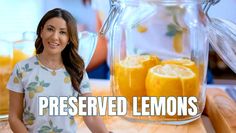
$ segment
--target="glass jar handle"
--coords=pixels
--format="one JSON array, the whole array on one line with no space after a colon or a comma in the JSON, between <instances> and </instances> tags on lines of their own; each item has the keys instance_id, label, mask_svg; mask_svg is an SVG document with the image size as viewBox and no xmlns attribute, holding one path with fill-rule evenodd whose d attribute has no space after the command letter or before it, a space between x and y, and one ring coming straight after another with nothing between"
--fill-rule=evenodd
<instances>
[{"instance_id":1,"label":"glass jar handle","mask_svg":"<svg viewBox=\"0 0 236 133\"><path fill-rule=\"evenodd\" d=\"M207 36L210 38L208 38L212 47L226 64L236 73L236 24L230 21L222 19L214 18L210 18L208 14L208 12L211 6L213 6L220 2L220 0L207 0L209 1L205 1L203 9L205 14L207 17L209 21L208 27L207 25L209 35Z\"/></svg>"},{"instance_id":2,"label":"glass jar handle","mask_svg":"<svg viewBox=\"0 0 236 133\"><path fill-rule=\"evenodd\" d=\"M210 43L213 48L227 65L236 73L236 24L230 21L222 19L212 18L211 17L211 21L209 25L208 26L209 39Z\"/></svg>"},{"instance_id":3,"label":"glass jar handle","mask_svg":"<svg viewBox=\"0 0 236 133\"><path fill-rule=\"evenodd\" d=\"M78 51L79 55L83 58L85 64L85 68L87 68L88 64L89 64L94 53L97 45L97 34L85 31L83 31L78 33L79 41L79 46Z\"/></svg>"},{"instance_id":4,"label":"glass jar handle","mask_svg":"<svg viewBox=\"0 0 236 133\"><path fill-rule=\"evenodd\" d=\"M207 17L209 21L211 21L210 16L209 18L208 12L211 6L213 6L220 2L220 0L205 0L203 4L204 5L203 9L205 14Z\"/></svg>"},{"instance_id":5,"label":"glass jar handle","mask_svg":"<svg viewBox=\"0 0 236 133\"><path fill-rule=\"evenodd\" d=\"M112 23L114 19L118 13L120 8L120 5L118 1L116 0L110 0L110 9L109 14L104 23L102 27L101 28L100 32L99 33L104 36L107 32L112 24Z\"/></svg>"}]
</instances>

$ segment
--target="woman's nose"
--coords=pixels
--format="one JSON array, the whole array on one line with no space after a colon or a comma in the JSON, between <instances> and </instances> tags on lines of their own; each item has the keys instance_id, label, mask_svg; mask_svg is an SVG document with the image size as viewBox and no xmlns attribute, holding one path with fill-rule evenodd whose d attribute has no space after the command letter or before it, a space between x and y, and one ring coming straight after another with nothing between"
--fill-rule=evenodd
<instances>
[{"instance_id":1,"label":"woman's nose","mask_svg":"<svg viewBox=\"0 0 236 133\"><path fill-rule=\"evenodd\" d=\"M54 31L51 37L53 38L51 39L58 40L59 38L59 32L55 31L55 33Z\"/></svg>"}]
</instances>

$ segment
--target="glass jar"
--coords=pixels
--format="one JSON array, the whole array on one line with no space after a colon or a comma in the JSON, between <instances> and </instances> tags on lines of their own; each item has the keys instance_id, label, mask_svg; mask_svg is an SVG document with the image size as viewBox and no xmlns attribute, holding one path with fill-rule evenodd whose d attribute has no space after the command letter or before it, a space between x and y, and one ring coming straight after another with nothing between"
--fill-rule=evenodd
<instances>
[{"instance_id":1,"label":"glass jar","mask_svg":"<svg viewBox=\"0 0 236 133\"><path fill-rule=\"evenodd\" d=\"M79 46L78 51L79 55L83 58L85 64L85 68L87 68L96 48L97 44L97 35L94 33L86 31L83 31L78 33L79 42Z\"/></svg>"},{"instance_id":2,"label":"glass jar","mask_svg":"<svg viewBox=\"0 0 236 133\"><path fill-rule=\"evenodd\" d=\"M201 0L141 0L137 1L131 0L111 0L111 5L110 13L101 31L106 32L110 26L109 34L110 40L110 46L109 50L111 59L110 61L111 75L111 89L114 96L125 96L128 104L128 112L123 118L134 121L142 121L157 122L167 124L184 124L197 119L201 116L205 105L206 93L206 74L208 62L209 41L208 36L209 29L215 30L215 24L209 26L210 22L208 16L203 13ZM213 31L211 39L212 44L218 41L213 39L216 35ZM206 10L210 9L206 6ZM193 109L196 112L192 113Z\"/></svg>"},{"instance_id":3,"label":"glass jar","mask_svg":"<svg viewBox=\"0 0 236 133\"><path fill-rule=\"evenodd\" d=\"M22 60L26 59L30 57L34 54L34 45L35 33L31 32L25 32L22 34L10 33L4 34L6 35L1 34L0 37L1 38L0 43L0 106L0 120L4 120L7 118L9 109L9 91L6 87L7 84L11 73L16 63Z\"/></svg>"},{"instance_id":4,"label":"glass jar","mask_svg":"<svg viewBox=\"0 0 236 133\"><path fill-rule=\"evenodd\" d=\"M9 102L9 92L7 88L6 89L6 85L11 73L13 65L13 44L7 41L1 40L0 41L0 120L5 119L7 118L9 109L8 110Z\"/></svg>"},{"instance_id":5,"label":"glass jar","mask_svg":"<svg viewBox=\"0 0 236 133\"><path fill-rule=\"evenodd\" d=\"M24 60L34 55L35 55L35 45L34 47L35 43L36 35L34 32L30 32L26 31L27 32L23 32L22 37L23 38L19 40L15 40L14 42L13 51L13 57L14 55L13 61L13 65L14 65L20 61Z\"/></svg>"}]
</instances>

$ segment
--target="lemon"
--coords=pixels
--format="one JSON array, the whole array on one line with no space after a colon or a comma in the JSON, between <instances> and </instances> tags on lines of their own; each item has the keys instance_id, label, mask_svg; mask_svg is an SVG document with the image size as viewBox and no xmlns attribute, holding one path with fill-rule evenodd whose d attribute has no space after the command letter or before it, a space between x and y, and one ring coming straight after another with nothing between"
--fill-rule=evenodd
<instances>
[{"instance_id":1,"label":"lemon","mask_svg":"<svg viewBox=\"0 0 236 133\"><path fill-rule=\"evenodd\" d=\"M71 81L69 76L66 76L64 79L64 83L69 83Z\"/></svg>"},{"instance_id":2,"label":"lemon","mask_svg":"<svg viewBox=\"0 0 236 133\"><path fill-rule=\"evenodd\" d=\"M173 64L165 64L163 65L158 65L150 69L147 76L146 81L146 92L148 96L159 96L157 97L163 96L167 97L172 96L176 96L174 97L181 96L197 96L198 94L196 75L192 70L186 67Z\"/></svg>"},{"instance_id":3,"label":"lemon","mask_svg":"<svg viewBox=\"0 0 236 133\"><path fill-rule=\"evenodd\" d=\"M33 125L34 121L30 119L26 121L26 124L29 125Z\"/></svg>"},{"instance_id":4,"label":"lemon","mask_svg":"<svg viewBox=\"0 0 236 133\"><path fill-rule=\"evenodd\" d=\"M30 91L29 94L30 99L32 99L33 98L35 94L34 91Z\"/></svg>"},{"instance_id":5,"label":"lemon","mask_svg":"<svg viewBox=\"0 0 236 133\"><path fill-rule=\"evenodd\" d=\"M15 84L19 84L19 81L17 77L14 77L13 83L14 82Z\"/></svg>"},{"instance_id":6,"label":"lemon","mask_svg":"<svg viewBox=\"0 0 236 133\"><path fill-rule=\"evenodd\" d=\"M41 86L37 86L35 90L36 90L37 93L43 92L44 88Z\"/></svg>"},{"instance_id":7,"label":"lemon","mask_svg":"<svg viewBox=\"0 0 236 133\"><path fill-rule=\"evenodd\" d=\"M177 32L173 38L173 47L176 53L181 53L183 50L182 38L182 34L184 33L180 32Z\"/></svg>"},{"instance_id":8,"label":"lemon","mask_svg":"<svg viewBox=\"0 0 236 133\"><path fill-rule=\"evenodd\" d=\"M164 96L182 96L182 90L180 78L176 74L169 65L165 66L158 65L150 69L147 75L146 82L146 91L148 96L159 96L157 97Z\"/></svg>"},{"instance_id":9,"label":"lemon","mask_svg":"<svg viewBox=\"0 0 236 133\"><path fill-rule=\"evenodd\" d=\"M203 74L199 74L203 72L202 70L201 72L202 67L200 64L200 67L196 67L198 66L194 63L196 62L194 62L189 59L172 59L168 60L164 60L160 63L163 64L174 64L186 67L190 69L195 73L196 77L195 81L196 80L197 87L193 90L188 90L191 91L186 94L190 94L194 96L198 96L199 91L200 87L200 85L203 81L202 80ZM186 91L189 89L184 90Z\"/></svg>"},{"instance_id":10,"label":"lemon","mask_svg":"<svg viewBox=\"0 0 236 133\"><path fill-rule=\"evenodd\" d=\"M194 62L189 59L170 59L168 60L164 60L160 63L163 64L174 64L182 66L184 66L190 69L194 72L195 72L196 75L198 72L197 66L196 66L195 62Z\"/></svg>"},{"instance_id":11,"label":"lemon","mask_svg":"<svg viewBox=\"0 0 236 133\"><path fill-rule=\"evenodd\" d=\"M129 56L125 59L121 61L117 64L115 66L115 76L116 86L118 89L121 96L125 96L127 98L128 102L131 102L133 96L145 96L146 94L145 81L147 73L149 69L150 68L158 64L159 63L159 59L155 56L151 55L141 55L137 56Z\"/></svg>"},{"instance_id":12,"label":"lemon","mask_svg":"<svg viewBox=\"0 0 236 133\"><path fill-rule=\"evenodd\" d=\"M143 33L147 31L148 30L146 26L138 24L137 27L137 31L141 33Z\"/></svg>"}]
</instances>

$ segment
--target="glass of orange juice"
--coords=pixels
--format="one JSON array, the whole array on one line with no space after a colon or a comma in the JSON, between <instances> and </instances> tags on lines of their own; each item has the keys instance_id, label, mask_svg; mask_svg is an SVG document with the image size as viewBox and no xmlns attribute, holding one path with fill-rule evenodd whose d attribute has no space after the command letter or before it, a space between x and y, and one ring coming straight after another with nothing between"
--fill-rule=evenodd
<instances>
[{"instance_id":1,"label":"glass of orange juice","mask_svg":"<svg viewBox=\"0 0 236 133\"><path fill-rule=\"evenodd\" d=\"M12 39L10 39L7 37L1 40L0 41L0 119L6 119L8 115L9 107L8 108L9 100L9 92L7 88L6 87L8 81L11 73L16 63L17 63L22 60L26 59L32 56L33 56L35 50L34 49L34 40L35 34L32 32L24 32L22 38L22 39L16 41L16 38ZM3 38L2 34L1 37L2 38ZM7 40L9 41L4 41Z\"/></svg>"},{"instance_id":2,"label":"glass of orange juice","mask_svg":"<svg viewBox=\"0 0 236 133\"><path fill-rule=\"evenodd\" d=\"M36 36L34 32L23 32L22 37L22 39L20 40L14 41L13 50L14 48L13 57L14 55L13 61L13 65L14 65L18 62L22 60L26 59L34 55L35 53L35 49L34 45L35 41L35 36Z\"/></svg>"},{"instance_id":3,"label":"glass of orange juice","mask_svg":"<svg viewBox=\"0 0 236 133\"><path fill-rule=\"evenodd\" d=\"M0 41L0 120L5 119L7 118L8 114L9 94L8 94L9 92L6 87L7 83L11 73L13 66L12 67L13 61L13 44L9 42L1 40Z\"/></svg>"}]
</instances>

